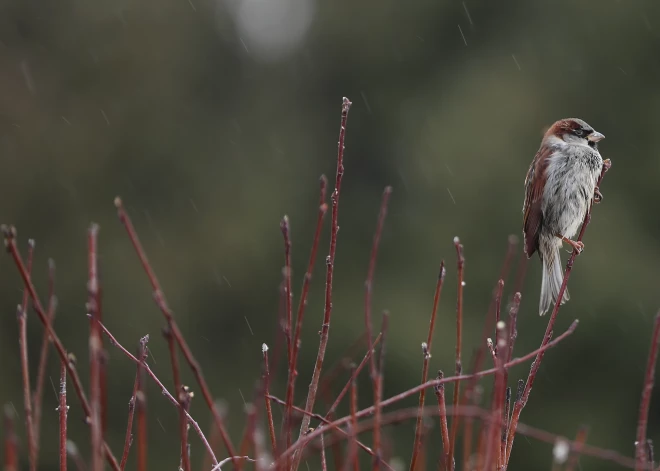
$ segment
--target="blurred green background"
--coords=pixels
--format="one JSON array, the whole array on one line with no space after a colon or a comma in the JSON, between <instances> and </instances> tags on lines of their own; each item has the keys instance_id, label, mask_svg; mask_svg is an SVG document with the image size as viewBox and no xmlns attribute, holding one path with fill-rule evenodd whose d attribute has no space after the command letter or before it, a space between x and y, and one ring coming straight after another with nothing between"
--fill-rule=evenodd
<instances>
[{"instance_id":1,"label":"blurred green background","mask_svg":"<svg viewBox=\"0 0 660 471\"><path fill-rule=\"evenodd\" d=\"M334 308L326 366L338 361L363 330L363 287L382 188L394 186L373 289L376 325L383 308L392 312L385 373L385 397L417 385L438 266L443 257L448 265L430 369L454 369L456 276L453 237L459 235L466 248L464 364L469 366L511 234L521 233L524 177L546 127L560 117L581 117L608 137L599 148L614 164L602 187L604 202L598 206L570 282L571 301L560 311L556 334L580 318L578 332L546 356L521 421L571 438L581 423L592 425L588 442L632 455L640 394L654 313L660 305L660 220L657 212L660 166L654 137L660 124L660 3L654 0L460 1L182 0L0 1L0 222L16 224L24 254L28 237L36 239L35 280L45 301L48 257L57 261L57 330L67 348L78 356L82 378L87 385L86 230L92 221L100 223L100 255L105 323L124 345L134 351L139 337L150 332L153 370L172 387L166 344L159 333L165 322L152 299L150 287L112 205L113 197L122 195L180 325L201 364L214 394L226 402L228 427L236 443L242 433L244 401L250 401L261 370L261 343L274 344L284 247L278 223L285 213L291 218L295 302L296 306L314 230L320 173L333 181L342 96L354 101L349 115L335 278ZM15 307L23 287L9 255L0 258L0 401L16 407L24 469L26 460ZM150 469L174 468L179 463L177 414L150 382L149 411ZM303 400L314 363L322 315L324 268L329 229L327 218L304 328L296 400ZM119 456L135 367L108 344L110 397L109 443ZM530 262L519 320L518 355L539 345L548 319L537 316L541 265L535 256ZM57 361L51 352L44 406L41 469L57 469L56 406ZM550 469L553 446L518 436L509 469ZM394 456L409 462L414 421L386 429ZM88 436L78 401L70 394L70 436L88 457ZM196 383L186 369L184 380L197 394L190 411L207 431L210 419ZM42 329L32 311L28 318L30 363L35 373ZM660 439L660 392L655 391L648 437ZM429 467L434 467L441 448L437 421L429 437ZM583 470L620 469L587 456L580 461ZM197 437L192 438L193 467L200 469L203 449ZM360 406L372 404L367 375L360 384ZM511 370L511 384L528 373L527 364ZM272 391L284 397L282 367Z\"/></svg>"}]
</instances>

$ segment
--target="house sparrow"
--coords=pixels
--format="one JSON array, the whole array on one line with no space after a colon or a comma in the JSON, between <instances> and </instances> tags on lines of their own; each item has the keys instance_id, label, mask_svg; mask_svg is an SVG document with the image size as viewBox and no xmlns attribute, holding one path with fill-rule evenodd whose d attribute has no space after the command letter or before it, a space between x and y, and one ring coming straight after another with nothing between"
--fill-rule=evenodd
<instances>
[{"instance_id":1,"label":"house sparrow","mask_svg":"<svg viewBox=\"0 0 660 471\"><path fill-rule=\"evenodd\" d=\"M603 166L609 164L609 159L604 162L597 148L597 143L605 137L581 119L569 118L556 121L544 135L541 145L532 162L525 180L525 195L523 214L524 251L529 259L537 250L543 266L539 314L544 315L556 302L563 279L563 274L559 249L564 241L580 254L585 244L569 239L576 234L592 202L600 203L602 195L596 185ZM561 304L569 300L569 294L565 289Z\"/></svg>"}]
</instances>

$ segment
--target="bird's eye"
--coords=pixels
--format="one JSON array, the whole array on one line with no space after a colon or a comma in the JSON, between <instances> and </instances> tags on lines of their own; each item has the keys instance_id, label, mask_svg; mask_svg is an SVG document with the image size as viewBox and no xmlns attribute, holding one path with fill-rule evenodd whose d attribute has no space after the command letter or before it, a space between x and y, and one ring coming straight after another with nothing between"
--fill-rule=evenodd
<instances>
[{"instance_id":1,"label":"bird's eye","mask_svg":"<svg viewBox=\"0 0 660 471\"><path fill-rule=\"evenodd\" d=\"M580 137L584 136L585 131L581 129L577 129L576 131L575 129L575 136L576 134L579 138Z\"/></svg>"}]
</instances>

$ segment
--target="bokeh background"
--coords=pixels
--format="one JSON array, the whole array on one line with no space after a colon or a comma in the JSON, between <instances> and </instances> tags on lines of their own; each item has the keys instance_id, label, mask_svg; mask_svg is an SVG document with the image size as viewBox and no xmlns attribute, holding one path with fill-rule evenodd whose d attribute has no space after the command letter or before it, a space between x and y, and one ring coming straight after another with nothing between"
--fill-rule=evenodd
<instances>
[{"instance_id":1,"label":"bokeh background","mask_svg":"<svg viewBox=\"0 0 660 471\"><path fill-rule=\"evenodd\" d=\"M599 148L614 164L603 185L604 202L597 208L570 282L571 300L560 312L556 333L579 317L578 332L546 356L521 421L572 437L580 424L591 425L588 442L632 455L640 393L653 318L660 304L660 221L657 210L660 168L655 139L660 122L660 3L654 0L460 1L185 0L1 1L0 8L0 221L16 225L24 254L28 237L36 239L35 279L45 300L48 257L57 261L57 330L66 346L78 356L82 378L87 383L86 231L92 221L99 223L104 315L107 325L124 345L134 350L141 335L151 333L152 367L168 385L172 384L166 345L159 332L165 324L113 205L114 196L122 195L179 323L202 366L214 394L226 403L228 428L237 442L242 430L244 401L250 401L261 370L261 345L275 343L283 251L279 222L284 213L291 218L295 304L312 240L321 173L333 180L342 96L351 98L335 277L334 309L326 365L336 362L363 331L363 285L382 189L389 184L394 188L381 246L374 289L374 312L391 311L385 378L385 397L417 385L438 266L443 257L448 265L430 369L453 370L456 278L453 236L460 236L466 255L464 362L469 365L506 250L508 235L521 233L524 176L546 127L561 117L580 116L608 137ZM23 287L9 255L0 258L0 402L15 406L24 466L27 470L15 310ZM149 410L150 470L178 466L177 413L150 383ZM314 363L322 315L324 268L329 228L326 223L304 328L297 397L302 402ZM109 443L119 455L135 367L108 345L110 397ZM530 261L519 319L518 354L537 348L548 320L537 315L541 268L536 257ZM57 361L52 353L45 394L41 469L57 469L56 407ZM553 446L521 437L516 440L510 469L550 469ZM396 457L409 462L414 422L387 429ZM88 437L79 405L71 393L70 436L88 457ZM29 360L35 372L43 328L29 313ZM648 437L660 439L660 393L654 393ZM199 393L191 412L207 430L210 417ZM429 438L429 468L440 453L437 422ZM620 469L595 459L582 458L582 470ZM193 465L199 470L203 453L198 439L192 438ZM367 375L361 383L360 405L372 404ZM512 385L529 371L527 364L511 370ZM282 368L272 390L284 397ZM188 370L184 381L200 392Z\"/></svg>"}]
</instances>

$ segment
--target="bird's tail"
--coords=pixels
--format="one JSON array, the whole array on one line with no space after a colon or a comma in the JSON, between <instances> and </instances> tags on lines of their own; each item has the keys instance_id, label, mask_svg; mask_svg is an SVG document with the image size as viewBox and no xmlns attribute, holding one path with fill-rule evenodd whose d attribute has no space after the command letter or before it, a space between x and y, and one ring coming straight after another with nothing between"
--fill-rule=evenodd
<instances>
[{"instance_id":1,"label":"bird's tail","mask_svg":"<svg viewBox=\"0 0 660 471\"><path fill-rule=\"evenodd\" d=\"M555 237L548 239L541 237L539 241L540 245L539 250L542 256L543 266L543 270L539 310L541 316L554 306L557 300L563 280L563 273L561 265L560 249L562 245L561 240ZM570 299L570 297L567 289L565 289L562 298L561 305Z\"/></svg>"}]
</instances>

